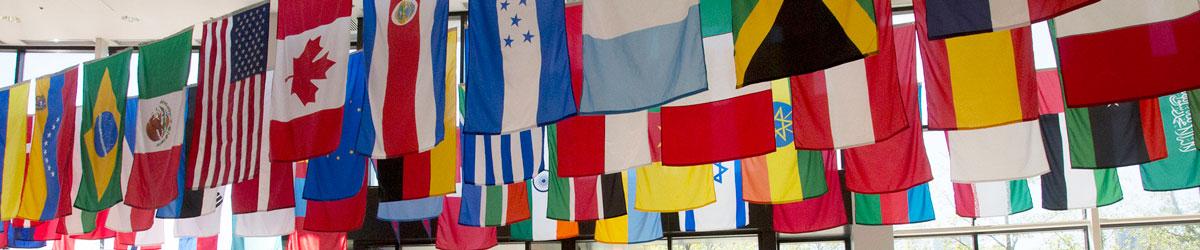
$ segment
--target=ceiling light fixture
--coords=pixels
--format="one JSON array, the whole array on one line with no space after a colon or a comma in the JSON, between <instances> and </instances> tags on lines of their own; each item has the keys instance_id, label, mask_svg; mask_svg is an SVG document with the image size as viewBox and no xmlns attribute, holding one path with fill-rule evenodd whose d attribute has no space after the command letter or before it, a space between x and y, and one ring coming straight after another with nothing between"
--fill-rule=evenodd
<instances>
[{"instance_id":1,"label":"ceiling light fixture","mask_svg":"<svg viewBox=\"0 0 1200 250\"><path fill-rule=\"evenodd\" d=\"M131 23L137 23L141 21L141 19L140 18L126 15L121 17L122 20Z\"/></svg>"},{"instance_id":2,"label":"ceiling light fixture","mask_svg":"<svg viewBox=\"0 0 1200 250\"><path fill-rule=\"evenodd\" d=\"M20 18L16 16L2 16L0 19L1 20L13 23L21 23L21 18Z\"/></svg>"}]
</instances>

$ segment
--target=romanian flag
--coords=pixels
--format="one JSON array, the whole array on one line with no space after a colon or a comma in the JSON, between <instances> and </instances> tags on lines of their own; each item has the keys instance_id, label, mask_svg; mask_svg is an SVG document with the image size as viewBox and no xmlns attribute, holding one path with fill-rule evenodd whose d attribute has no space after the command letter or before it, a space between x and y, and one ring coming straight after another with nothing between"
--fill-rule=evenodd
<instances>
[{"instance_id":1,"label":"romanian flag","mask_svg":"<svg viewBox=\"0 0 1200 250\"><path fill-rule=\"evenodd\" d=\"M802 233L819 231L840 226L847 224L846 212L848 208L844 202L840 179L836 164L829 164L822 169L827 184L828 194L798 202L773 205L772 224L775 231L782 233Z\"/></svg>"},{"instance_id":2,"label":"romanian flag","mask_svg":"<svg viewBox=\"0 0 1200 250\"><path fill-rule=\"evenodd\" d=\"M1029 27L937 40L929 40L924 4L915 5L918 35L928 95L928 117L930 129L946 130L983 128L1037 119L1039 113L1039 106L1032 45L1032 35Z\"/></svg>"},{"instance_id":3,"label":"romanian flag","mask_svg":"<svg viewBox=\"0 0 1200 250\"><path fill-rule=\"evenodd\" d=\"M86 63L83 67L83 106L81 132L82 177L74 206L86 211L99 211L114 205L122 199L120 170L124 130L122 124L124 118L129 71L130 50L125 50L114 55Z\"/></svg>"},{"instance_id":4,"label":"romanian flag","mask_svg":"<svg viewBox=\"0 0 1200 250\"><path fill-rule=\"evenodd\" d=\"M970 218L976 218L1002 216L1010 215L1030 210L1033 206L1028 184L1024 178L1019 180L972 183L954 183L953 188L956 211L959 216Z\"/></svg>"},{"instance_id":5,"label":"romanian flag","mask_svg":"<svg viewBox=\"0 0 1200 250\"><path fill-rule=\"evenodd\" d=\"M738 87L813 72L863 58L878 51L875 12L876 8L870 1L854 0L829 0L821 1L799 0L734 0L732 7L737 83Z\"/></svg>"},{"instance_id":6,"label":"romanian flag","mask_svg":"<svg viewBox=\"0 0 1200 250\"><path fill-rule=\"evenodd\" d=\"M1162 96L1185 90L1200 88L1200 75L1195 72L1200 62L1200 16L1200 2L1185 0L1103 0L1055 18L1051 26L1058 50L1067 105L1071 107L1082 107Z\"/></svg>"},{"instance_id":7,"label":"romanian flag","mask_svg":"<svg viewBox=\"0 0 1200 250\"><path fill-rule=\"evenodd\" d=\"M35 115L28 169L41 171L27 171L25 178L25 186L22 193L21 209L17 216L28 220L44 221L64 216L70 213L71 202L69 193L74 183L68 178L72 176L72 156L75 151L73 145L75 138L76 107L74 102L77 91L79 72L78 67L72 67L58 73L38 78L36 89L36 100L44 100L43 104L35 104Z\"/></svg>"},{"instance_id":8,"label":"romanian flag","mask_svg":"<svg viewBox=\"0 0 1200 250\"><path fill-rule=\"evenodd\" d=\"M906 190L891 193L877 194L854 194L854 208L856 224L865 225L892 225L916 223L930 221L935 219L933 207L928 184L923 184Z\"/></svg>"},{"instance_id":9,"label":"romanian flag","mask_svg":"<svg viewBox=\"0 0 1200 250\"><path fill-rule=\"evenodd\" d=\"M1140 165L1143 188L1148 191L1166 191L1190 188L1200 186L1200 168L1195 167L1200 164L1200 154L1197 150L1195 142L1196 122L1194 113L1196 109L1192 108L1195 104L1189 99L1190 92L1195 92L1190 90L1188 94L1183 92L1158 98L1165 136L1172 139L1165 140L1168 148L1168 158Z\"/></svg>"},{"instance_id":10,"label":"romanian flag","mask_svg":"<svg viewBox=\"0 0 1200 250\"><path fill-rule=\"evenodd\" d=\"M23 82L0 90L0 111L6 112L1 117L5 120L0 122L0 132L3 136L2 143L2 156L3 167L2 186L0 190L4 191L0 198L0 220L10 220L18 214L22 199L21 195L26 177L26 162L28 150L26 146L30 125L27 117L29 82Z\"/></svg>"},{"instance_id":11,"label":"romanian flag","mask_svg":"<svg viewBox=\"0 0 1200 250\"><path fill-rule=\"evenodd\" d=\"M623 189L627 198L626 202L628 214L623 216L608 219L598 220L595 224L595 228L594 239L598 242L612 244L629 244L646 242L656 240L663 237L662 219L660 213L648 212L643 212L635 209L634 204L636 200L637 188L636 181L630 180L637 180L637 171L628 171L623 173L622 179L623 183Z\"/></svg>"},{"instance_id":12,"label":"romanian flag","mask_svg":"<svg viewBox=\"0 0 1200 250\"><path fill-rule=\"evenodd\" d=\"M922 0L918 0L914 4L923 5L927 11L925 18L928 22L929 39L940 39L1009 29L1028 26L1032 23L1040 22L1091 4L1100 0Z\"/></svg>"},{"instance_id":13,"label":"romanian flag","mask_svg":"<svg viewBox=\"0 0 1200 250\"><path fill-rule=\"evenodd\" d=\"M699 208L710 204L716 201L715 193L713 165L709 164L692 166L664 166L659 163L653 163L652 165L636 168L636 191L635 208L640 211L651 212L677 212Z\"/></svg>"},{"instance_id":14,"label":"romanian flag","mask_svg":"<svg viewBox=\"0 0 1200 250\"><path fill-rule=\"evenodd\" d=\"M1123 199L1123 193L1118 174L1118 170L1114 168L1098 169L1076 169L1071 167L1072 159L1063 153L1071 149L1071 145L1064 138L1062 131L1069 129L1067 122L1063 120L1062 115L1044 115L1041 119L1041 126L1048 159L1050 159L1051 171L1047 174L1041 176L1042 207L1049 210L1063 210L1085 208L1093 208L1113 204Z\"/></svg>"},{"instance_id":15,"label":"romanian flag","mask_svg":"<svg viewBox=\"0 0 1200 250\"><path fill-rule=\"evenodd\" d=\"M794 122L788 78L771 81L772 105L772 113L774 117L774 134L775 150L765 155L746 158L739 162L743 165L744 191L743 198L751 203L773 204L789 203L821 195L825 192L823 174L821 169L825 161L820 151L796 150L795 143Z\"/></svg>"}]
</instances>

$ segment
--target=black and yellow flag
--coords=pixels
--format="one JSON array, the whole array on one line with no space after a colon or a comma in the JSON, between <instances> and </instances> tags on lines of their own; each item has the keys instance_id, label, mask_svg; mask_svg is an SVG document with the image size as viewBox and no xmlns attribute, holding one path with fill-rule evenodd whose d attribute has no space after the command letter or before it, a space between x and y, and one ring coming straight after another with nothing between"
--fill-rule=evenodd
<instances>
[{"instance_id":1,"label":"black and yellow flag","mask_svg":"<svg viewBox=\"0 0 1200 250\"><path fill-rule=\"evenodd\" d=\"M732 13L733 18L738 87L817 71L863 58L878 51L876 28L873 0L733 0Z\"/></svg>"}]
</instances>

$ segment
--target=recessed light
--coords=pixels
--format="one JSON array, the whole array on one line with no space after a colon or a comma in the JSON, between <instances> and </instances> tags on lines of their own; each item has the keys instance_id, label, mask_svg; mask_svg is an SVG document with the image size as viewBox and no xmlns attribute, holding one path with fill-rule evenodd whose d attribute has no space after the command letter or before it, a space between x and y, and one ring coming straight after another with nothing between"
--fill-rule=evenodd
<instances>
[{"instance_id":1,"label":"recessed light","mask_svg":"<svg viewBox=\"0 0 1200 250\"><path fill-rule=\"evenodd\" d=\"M13 23L21 23L21 18L20 18L16 16L2 16L0 19L1 20Z\"/></svg>"},{"instance_id":2,"label":"recessed light","mask_svg":"<svg viewBox=\"0 0 1200 250\"><path fill-rule=\"evenodd\" d=\"M140 18L126 15L121 17L122 20L131 23L137 23L141 21L141 19Z\"/></svg>"}]
</instances>

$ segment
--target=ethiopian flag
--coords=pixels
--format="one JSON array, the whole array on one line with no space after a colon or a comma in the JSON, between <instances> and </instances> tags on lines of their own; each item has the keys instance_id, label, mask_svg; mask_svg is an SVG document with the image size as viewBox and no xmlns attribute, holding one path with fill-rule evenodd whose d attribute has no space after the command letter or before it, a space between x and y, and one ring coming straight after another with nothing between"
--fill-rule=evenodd
<instances>
[{"instance_id":1,"label":"ethiopian flag","mask_svg":"<svg viewBox=\"0 0 1200 250\"><path fill-rule=\"evenodd\" d=\"M124 131L121 122L124 118L129 69L130 51L126 50L111 56L85 63L83 67L83 102L80 149L82 153L82 178L74 205L81 210L95 212L111 207L122 200L121 182L119 171L123 135Z\"/></svg>"},{"instance_id":2,"label":"ethiopian flag","mask_svg":"<svg viewBox=\"0 0 1200 250\"><path fill-rule=\"evenodd\" d=\"M739 88L745 85L814 72L863 58L878 51L878 46L874 4L871 0L733 0L732 7L737 84Z\"/></svg>"}]
</instances>

